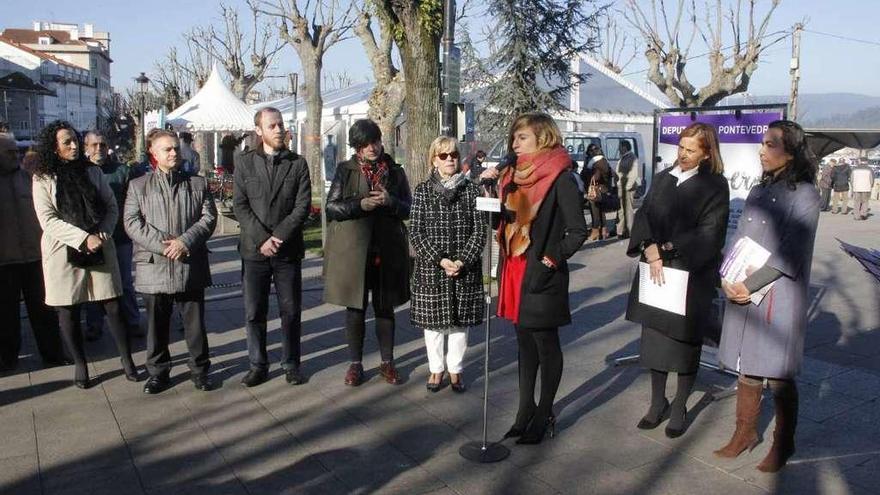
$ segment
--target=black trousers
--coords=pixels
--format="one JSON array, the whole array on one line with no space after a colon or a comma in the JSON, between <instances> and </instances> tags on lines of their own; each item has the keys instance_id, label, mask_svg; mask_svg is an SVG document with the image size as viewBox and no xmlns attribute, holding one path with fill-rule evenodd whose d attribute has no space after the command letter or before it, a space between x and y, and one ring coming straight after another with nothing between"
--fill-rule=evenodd
<instances>
[{"instance_id":1,"label":"black trousers","mask_svg":"<svg viewBox=\"0 0 880 495\"><path fill-rule=\"evenodd\" d=\"M301 260L291 261L273 257L263 261L243 260L243 292L245 304L248 353L251 369L268 369L267 342L267 320L270 290L270 284L274 281L281 322L282 351L281 367L286 370L301 366L301 329L302 293Z\"/></svg>"},{"instance_id":2,"label":"black trousers","mask_svg":"<svg viewBox=\"0 0 880 495\"><path fill-rule=\"evenodd\" d=\"M146 368L151 376L169 376L171 367L171 359L169 350L170 322L175 302L182 306L182 311L185 339L189 354L188 365L193 375L206 374L210 366L209 350L204 321L204 289L184 293L166 294L140 294L145 301L148 332L147 339L147 357Z\"/></svg>"},{"instance_id":3,"label":"black trousers","mask_svg":"<svg viewBox=\"0 0 880 495\"><path fill-rule=\"evenodd\" d=\"M45 291L41 261L27 263L0 265L0 364L12 367L17 363L21 345L20 301L23 297L38 350L44 361L55 362L65 359L59 331L58 317L54 309L45 304Z\"/></svg>"},{"instance_id":4,"label":"black trousers","mask_svg":"<svg viewBox=\"0 0 880 495\"><path fill-rule=\"evenodd\" d=\"M393 353L395 330L394 310L392 306L382 304L383 300L376 292L379 286L379 269L369 263L365 271L365 285L362 309L347 307L346 312L346 336L351 362L361 362L363 357L363 349L366 329L365 328L366 310L368 305L370 292L373 296L372 302L375 318L375 330L380 352L380 357L383 362L393 362Z\"/></svg>"}]
</instances>

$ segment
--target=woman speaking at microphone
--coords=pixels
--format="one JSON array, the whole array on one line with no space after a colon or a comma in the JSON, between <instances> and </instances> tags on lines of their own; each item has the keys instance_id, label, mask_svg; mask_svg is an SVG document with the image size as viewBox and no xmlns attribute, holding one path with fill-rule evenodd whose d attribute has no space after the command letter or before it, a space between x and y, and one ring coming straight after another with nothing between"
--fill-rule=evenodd
<instances>
[{"instance_id":1,"label":"woman speaking at microphone","mask_svg":"<svg viewBox=\"0 0 880 495\"><path fill-rule=\"evenodd\" d=\"M552 407L562 374L563 360L558 331L559 326L570 324L568 259L582 246L587 236L587 229L581 206L581 194L571 173L572 161L563 147L560 131L550 116L542 113L529 113L516 117L509 134L509 146L516 155L516 162L499 174L498 169L488 169L482 174L482 178L499 178L502 212L497 238L501 247L498 315L514 323L518 342L519 404L515 422L504 438L518 437L518 444L539 444L548 430L553 434L555 423ZM535 387L539 367L541 372L540 400L535 404Z\"/></svg>"},{"instance_id":2,"label":"woman speaking at microphone","mask_svg":"<svg viewBox=\"0 0 880 495\"><path fill-rule=\"evenodd\" d=\"M668 414L670 420L665 432L668 437L675 438L685 433L687 400L695 382L700 360L703 332L710 324L712 302L720 282L719 269L729 213L729 189L725 178L715 128L702 123L694 123L683 130L678 147L678 157L674 166L655 175L651 189L635 215L627 254L646 263L649 267L651 283L664 284L663 267L685 270L688 275L684 315L641 303L639 296L640 273L636 273L630 293L626 319L641 324L640 361L642 366L651 370L651 402L647 413L636 427L642 429L655 429ZM671 405L665 397L668 372L676 372L678 379L677 390Z\"/></svg>"}]
</instances>

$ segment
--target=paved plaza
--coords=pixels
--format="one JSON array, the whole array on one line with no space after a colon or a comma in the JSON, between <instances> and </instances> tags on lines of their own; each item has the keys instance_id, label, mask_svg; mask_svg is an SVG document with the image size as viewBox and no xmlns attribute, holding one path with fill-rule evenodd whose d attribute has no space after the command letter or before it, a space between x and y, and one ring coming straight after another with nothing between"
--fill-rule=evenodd
<instances>
[{"instance_id":1,"label":"paved plaza","mask_svg":"<svg viewBox=\"0 0 880 495\"><path fill-rule=\"evenodd\" d=\"M566 367L557 400L558 435L535 447L507 443L512 455L498 464L478 465L459 457L459 446L481 436L483 328L472 329L464 374L469 390L460 396L447 387L434 395L426 391L427 363L421 332L410 327L408 306L397 310L396 362L406 380L402 386L389 386L377 375L378 352L370 321L364 362L369 381L355 389L342 384L348 356L344 336L344 309L321 303L320 258L304 261L303 368L309 383L293 388L274 363L269 382L248 390L238 383L248 367L239 280L241 270L234 237L218 236L210 241L215 287L208 291L207 315L213 377L222 387L208 393L196 391L190 382L182 333L173 330L173 388L157 396L144 396L142 386L125 381L109 333L86 347L96 385L85 391L72 387L72 367L41 369L29 329L24 325L25 347L18 371L0 375L0 494L326 494L383 493L447 495L576 493L581 494L880 494L880 284L840 250L837 239L870 249L880 247L880 215L858 223L850 216L822 214L814 259L805 366L799 382L801 401L796 455L779 475L765 475L754 468L768 450L773 426L769 395L765 396L761 428L765 440L753 451L733 460L717 460L711 453L728 439L734 427L734 398L712 401L712 393L733 385L732 377L703 369L689 404L689 431L679 439L667 439L662 427L645 433L634 426L647 409L650 377L636 366L613 367L614 358L638 352L639 327L623 319L633 266L619 241L586 244L571 260L573 324L561 330ZM509 323L494 320L491 336L489 438L497 441L513 422L517 396L515 336ZM277 362L280 345L277 312L273 304L270 325L270 355ZM144 339L135 340L135 363L144 363Z\"/></svg>"}]
</instances>

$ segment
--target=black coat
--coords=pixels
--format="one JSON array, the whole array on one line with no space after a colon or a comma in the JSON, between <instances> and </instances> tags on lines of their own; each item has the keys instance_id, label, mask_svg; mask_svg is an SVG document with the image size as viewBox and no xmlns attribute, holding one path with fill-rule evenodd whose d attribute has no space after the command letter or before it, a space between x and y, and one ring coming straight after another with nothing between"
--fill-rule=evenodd
<instances>
[{"instance_id":1,"label":"black coat","mask_svg":"<svg viewBox=\"0 0 880 495\"><path fill-rule=\"evenodd\" d=\"M530 228L531 243L525 252L526 268L522 283L518 325L527 328L553 328L569 324L571 320L569 301L569 273L567 260L576 253L586 240L588 231L581 206L582 196L571 173L562 172L548 191ZM540 260L546 255L558 263L555 269L548 268ZM503 274L504 255L499 262L498 273ZM501 197L502 206L505 198Z\"/></svg>"},{"instance_id":2,"label":"black coat","mask_svg":"<svg viewBox=\"0 0 880 495\"><path fill-rule=\"evenodd\" d=\"M480 187L466 179L456 189L444 190L435 172L427 180L416 187L414 195L410 228L410 238L415 254L415 265L411 283L412 300L411 305L411 321L414 326L434 330L455 327L471 327L483 322L485 307L481 261L487 235L486 216L476 210L476 198L480 196ZM448 277L439 263L444 258L465 263L456 277Z\"/></svg>"},{"instance_id":3,"label":"black coat","mask_svg":"<svg viewBox=\"0 0 880 495\"><path fill-rule=\"evenodd\" d=\"M233 209L241 230L239 248L242 258L246 260L259 261L267 259L259 251L262 244L272 236L284 241L276 256L290 261L301 260L304 255L303 226L308 216L311 203L311 191L308 165L303 157L289 150L284 150L274 157L274 165L270 164L261 147L240 153L235 158ZM274 179L270 181L270 167L276 167Z\"/></svg>"},{"instance_id":4,"label":"black coat","mask_svg":"<svg viewBox=\"0 0 880 495\"><path fill-rule=\"evenodd\" d=\"M379 297L379 306L397 306L409 301L410 262L408 236L403 221L409 218L412 199L408 182L403 168L395 163L390 156L384 154L384 159L389 165L389 174L385 187L390 197L390 203L370 211L364 211L360 205L360 200L369 194L369 186L355 158L338 164L327 198L326 209L328 233L324 256L323 272L325 280L324 299L327 303L363 309L363 301L368 253L371 242L375 242L381 260L378 270L378 290L374 290L373 298Z\"/></svg>"},{"instance_id":5,"label":"black coat","mask_svg":"<svg viewBox=\"0 0 880 495\"><path fill-rule=\"evenodd\" d=\"M709 328L712 302L720 282L719 270L729 214L729 186L724 176L702 169L679 187L675 176L667 169L657 174L642 205L635 213L627 255L645 261L641 248L655 241L659 246L670 241L674 247L672 251L661 251L664 266L689 272L685 317L680 315L639 303L638 270L634 276L625 319L648 326L676 340L691 342L700 342L705 331Z\"/></svg>"}]
</instances>

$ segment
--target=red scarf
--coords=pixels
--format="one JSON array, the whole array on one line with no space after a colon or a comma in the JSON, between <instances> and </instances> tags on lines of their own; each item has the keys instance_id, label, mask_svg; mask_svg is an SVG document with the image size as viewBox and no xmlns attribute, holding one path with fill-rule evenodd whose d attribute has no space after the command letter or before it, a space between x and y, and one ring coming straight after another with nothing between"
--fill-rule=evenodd
<instances>
[{"instance_id":1,"label":"red scarf","mask_svg":"<svg viewBox=\"0 0 880 495\"><path fill-rule=\"evenodd\" d=\"M504 253L508 256L520 256L527 250L531 242L530 228L545 197L557 177L564 172L571 169L571 158L562 145L552 149L539 151L518 156L515 166L510 168L501 176L500 183L504 207L514 215L513 220L504 223L498 233L498 239Z\"/></svg>"},{"instance_id":2,"label":"red scarf","mask_svg":"<svg viewBox=\"0 0 880 495\"><path fill-rule=\"evenodd\" d=\"M389 169L385 159L386 154L382 154L376 162L371 162L364 159L360 154L356 154L355 156L362 173L366 179L370 190L379 190L387 185L387 178L389 173Z\"/></svg>"}]
</instances>

